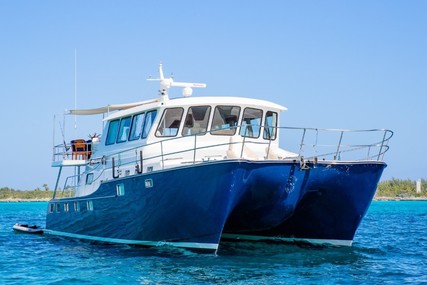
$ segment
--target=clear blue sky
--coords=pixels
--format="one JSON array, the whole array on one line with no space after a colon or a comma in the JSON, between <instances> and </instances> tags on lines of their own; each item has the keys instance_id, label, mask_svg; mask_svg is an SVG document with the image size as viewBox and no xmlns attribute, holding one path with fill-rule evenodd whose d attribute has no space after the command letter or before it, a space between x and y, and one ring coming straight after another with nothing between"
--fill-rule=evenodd
<instances>
[{"instance_id":1,"label":"clear blue sky","mask_svg":"<svg viewBox=\"0 0 427 285\"><path fill-rule=\"evenodd\" d=\"M396 132L385 159L389 166L385 171L382 179L396 178L405 179L427 178L427 13L427 1L355 1L217 1L0 1L0 83L2 132L0 141L1 159L0 187L6 186L17 189L33 189L47 183L50 187L54 186L57 169L51 168L53 116L74 107L74 53L77 48L77 102L79 108L90 108L108 104L123 103L156 98L158 87L156 83L145 81L148 75L157 76L158 64L163 61L166 75L173 72L176 80L208 83L208 89L194 91L195 95L232 95L267 99L288 107L282 118L282 125L349 129L387 128ZM85 123L78 120L78 128Z\"/></svg>"}]
</instances>

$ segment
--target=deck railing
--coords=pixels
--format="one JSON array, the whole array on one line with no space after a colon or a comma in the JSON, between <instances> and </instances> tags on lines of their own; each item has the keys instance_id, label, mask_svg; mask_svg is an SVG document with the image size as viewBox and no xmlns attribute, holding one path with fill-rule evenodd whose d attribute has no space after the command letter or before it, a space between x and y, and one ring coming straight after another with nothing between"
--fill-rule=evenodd
<instances>
[{"instance_id":1,"label":"deck railing","mask_svg":"<svg viewBox=\"0 0 427 285\"><path fill-rule=\"evenodd\" d=\"M372 160L379 161L383 160L385 154L389 148L389 141L393 135L392 131L385 129L355 130L333 129L303 128L291 127L281 127L281 132L282 142L285 149L296 152L300 157L304 156L307 160L315 158L329 160ZM298 149L295 148L297 145Z\"/></svg>"},{"instance_id":2,"label":"deck railing","mask_svg":"<svg viewBox=\"0 0 427 285\"><path fill-rule=\"evenodd\" d=\"M118 178L122 168L129 172L134 164L136 173L142 173L145 165L152 165L153 161L160 164L160 169L166 169L166 163L178 159L179 163L172 166L201 163L211 159L231 159L227 155L227 150L234 149L234 158L246 159L245 149L257 149L259 154L256 160L278 159L283 160L290 159L304 161L310 160L315 161L327 160L336 161L342 160L351 161L367 160L372 161L381 161L389 148L389 141L393 135L392 131L384 129L360 130L322 129L313 128L281 127L276 130L276 139L280 138L280 147L287 152L281 152L272 146L272 140L245 137L236 134L234 138L238 137L241 139L218 143L206 144L206 140L201 140L205 135L219 130L182 137L168 138L163 140L121 151L108 156L101 156L95 157L85 153L86 164L93 165L92 170L103 169L93 178L93 182L102 179L104 171L111 169L113 178ZM74 155L71 151L71 145L61 144L54 147L53 161L82 159L82 157ZM63 190L77 187L81 173L79 168L78 174L66 178ZM186 159L177 158L178 154ZM170 145L177 146L186 146L174 148ZM260 132L261 137L267 133ZM88 145L85 151L91 149ZM204 156L199 153L210 154ZM83 164L76 164L77 167ZM271 132L272 127L268 127ZM146 172L151 171L146 168Z\"/></svg>"},{"instance_id":3,"label":"deck railing","mask_svg":"<svg viewBox=\"0 0 427 285\"><path fill-rule=\"evenodd\" d=\"M328 129L287 127L280 127L276 129L280 135L280 147L294 155L288 157L281 155L278 159L285 159L297 156L306 158L307 159L316 157L320 159L331 160L374 160L378 161L383 160L384 155L389 149L389 141L393 135L392 131L384 129L358 130ZM234 135L241 138L240 140L202 145L198 139L204 135L219 131L215 130L190 136L169 138L155 142L114 153L115 154L110 156L125 156L143 149L154 148L159 149L158 154L143 158L144 161L159 158L163 166L168 157L182 153L192 152L193 163L197 162L197 152L203 150L212 149L213 153L215 148L226 148L232 145L238 150L238 158L244 158L244 150L251 145L264 145L266 148L264 159L270 158L271 145L272 141L267 139L263 140L251 138L246 136ZM91 157L92 153L87 151L91 149L91 143L86 141L86 147L83 151L83 156L77 156L78 152L69 151L73 148L71 144L62 144L54 146L53 155L53 161L80 159L84 159L93 163L109 157ZM189 138L194 138L192 146L186 149L167 151L163 145L172 143L178 146L186 139L187 143ZM352 153L357 155L347 156ZM369 143L364 141L370 139ZM134 162L140 160L138 157Z\"/></svg>"}]
</instances>

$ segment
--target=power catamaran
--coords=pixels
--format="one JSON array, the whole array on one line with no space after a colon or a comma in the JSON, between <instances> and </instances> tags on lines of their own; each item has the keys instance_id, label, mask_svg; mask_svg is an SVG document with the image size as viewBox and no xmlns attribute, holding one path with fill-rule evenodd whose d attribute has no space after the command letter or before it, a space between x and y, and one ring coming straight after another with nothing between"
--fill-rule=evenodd
<instances>
[{"instance_id":1,"label":"power catamaran","mask_svg":"<svg viewBox=\"0 0 427 285\"><path fill-rule=\"evenodd\" d=\"M207 84L176 82L171 78L165 78L160 64L159 77L160 86L160 96L154 100L82 110L69 110L67 115L104 115L102 136L93 136L91 140L77 139L54 145L52 166L59 169L54 196L48 203L45 234L105 242L147 246L167 245L205 251L216 252L222 239L300 241L327 244L350 245L359 224L370 204L382 173L386 165L382 160L392 134L389 130L347 131L280 127L280 113L287 108L268 101L236 97L192 97L192 88L204 88ZM344 139L349 135L366 133L382 136L367 144L344 144ZM292 150L279 147L279 140L287 132L299 132L299 140ZM320 133L338 134L338 144L318 143ZM170 99L168 93L170 87L183 87L183 98ZM363 160L342 160L343 155L363 152ZM308 142L311 133L315 133L315 142ZM320 148L326 148L327 152L320 152ZM63 174L70 169L72 174ZM298 137L293 135L284 139Z\"/></svg>"}]
</instances>

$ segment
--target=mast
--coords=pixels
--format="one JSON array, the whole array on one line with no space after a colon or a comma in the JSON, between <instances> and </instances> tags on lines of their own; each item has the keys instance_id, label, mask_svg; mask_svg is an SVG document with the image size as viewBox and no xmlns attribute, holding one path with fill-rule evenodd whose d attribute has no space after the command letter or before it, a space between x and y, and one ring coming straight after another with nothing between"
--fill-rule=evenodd
<instances>
[{"instance_id":1,"label":"mast","mask_svg":"<svg viewBox=\"0 0 427 285\"><path fill-rule=\"evenodd\" d=\"M74 108L76 111L77 107L77 51L75 47L74 66ZM77 117L75 114L74 119L74 128L77 129Z\"/></svg>"},{"instance_id":2,"label":"mast","mask_svg":"<svg viewBox=\"0 0 427 285\"><path fill-rule=\"evenodd\" d=\"M149 78L146 80L153 81L160 81L160 90L159 90L161 98L162 101L166 101L169 100L168 93L168 89L171 87L182 87L183 89L183 95L184 97L188 97L192 95L192 88L205 88L208 86L204 83L200 83L178 82L174 82L173 78L172 77L166 78L164 76L162 64L160 62L159 69L159 74L160 78L157 79Z\"/></svg>"}]
</instances>

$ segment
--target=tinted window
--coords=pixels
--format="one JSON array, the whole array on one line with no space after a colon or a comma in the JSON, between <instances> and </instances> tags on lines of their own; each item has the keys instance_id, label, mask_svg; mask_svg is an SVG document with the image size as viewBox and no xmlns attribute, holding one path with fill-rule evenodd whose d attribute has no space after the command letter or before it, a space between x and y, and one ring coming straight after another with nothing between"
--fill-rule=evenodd
<instances>
[{"instance_id":1,"label":"tinted window","mask_svg":"<svg viewBox=\"0 0 427 285\"><path fill-rule=\"evenodd\" d=\"M262 116L262 110L259 109L247 108L244 111L241 126L240 135L242 136L254 138L258 138L260 136L260 132Z\"/></svg>"},{"instance_id":2,"label":"tinted window","mask_svg":"<svg viewBox=\"0 0 427 285\"><path fill-rule=\"evenodd\" d=\"M177 135L180 125L183 113L183 109L181 108L168 108L170 109L165 109L162 119L161 119L158 127L156 132L156 136L163 137L172 137Z\"/></svg>"},{"instance_id":3,"label":"tinted window","mask_svg":"<svg viewBox=\"0 0 427 285\"><path fill-rule=\"evenodd\" d=\"M74 202L74 211L79 212L80 210L80 203L78 202Z\"/></svg>"},{"instance_id":4,"label":"tinted window","mask_svg":"<svg viewBox=\"0 0 427 285\"><path fill-rule=\"evenodd\" d=\"M198 106L196 107L189 107L186 117L184 121L184 125L182 133L183 136L198 134L202 133L202 134L206 133L210 114L210 106Z\"/></svg>"},{"instance_id":5,"label":"tinted window","mask_svg":"<svg viewBox=\"0 0 427 285\"><path fill-rule=\"evenodd\" d=\"M132 119L131 129L130 133L129 140L136 140L140 138L142 133L145 119L145 113L141 113L141 114L134 115Z\"/></svg>"},{"instance_id":6,"label":"tinted window","mask_svg":"<svg viewBox=\"0 0 427 285\"><path fill-rule=\"evenodd\" d=\"M88 185L92 184L93 180L93 173L88 173L86 177L86 184Z\"/></svg>"},{"instance_id":7,"label":"tinted window","mask_svg":"<svg viewBox=\"0 0 427 285\"><path fill-rule=\"evenodd\" d=\"M120 126L118 135L117 139L117 143L123 142L127 141L129 134L130 131L131 117L125 117L127 118L122 118L120 122Z\"/></svg>"},{"instance_id":8,"label":"tinted window","mask_svg":"<svg viewBox=\"0 0 427 285\"><path fill-rule=\"evenodd\" d=\"M90 199L86 204L87 204L87 210L89 211L93 211L93 203Z\"/></svg>"},{"instance_id":9,"label":"tinted window","mask_svg":"<svg viewBox=\"0 0 427 285\"><path fill-rule=\"evenodd\" d=\"M154 110L147 113L145 117L144 130L143 128L142 138L146 138L148 135L150 131L156 116L157 112L158 111Z\"/></svg>"},{"instance_id":10,"label":"tinted window","mask_svg":"<svg viewBox=\"0 0 427 285\"><path fill-rule=\"evenodd\" d=\"M240 107L236 106L217 106L215 109L214 115L211 128L212 135L233 135L235 134L240 112Z\"/></svg>"},{"instance_id":11,"label":"tinted window","mask_svg":"<svg viewBox=\"0 0 427 285\"><path fill-rule=\"evenodd\" d=\"M109 127L106 140L106 145L110 145L115 143L118 131L119 125L120 120L114 120L109 123Z\"/></svg>"},{"instance_id":12,"label":"tinted window","mask_svg":"<svg viewBox=\"0 0 427 285\"><path fill-rule=\"evenodd\" d=\"M265 118L264 129L263 138L269 140L274 140L276 139L277 129L277 113L269 111L266 114Z\"/></svg>"}]
</instances>

